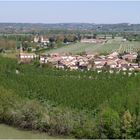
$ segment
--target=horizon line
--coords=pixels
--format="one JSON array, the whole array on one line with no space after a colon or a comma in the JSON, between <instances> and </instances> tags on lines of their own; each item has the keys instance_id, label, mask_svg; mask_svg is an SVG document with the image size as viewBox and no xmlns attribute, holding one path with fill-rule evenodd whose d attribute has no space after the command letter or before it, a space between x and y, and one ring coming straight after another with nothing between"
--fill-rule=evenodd
<instances>
[{"instance_id":1,"label":"horizon line","mask_svg":"<svg viewBox=\"0 0 140 140\"><path fill-rule=\"evenodd\" d=\"M51 22L47 23L48 22L0 22L0 24L96 24L94 25L99 24L140 24L140 23L135 23L125 22L121 22L107 23L103 23L89 22L53 22L55 23Z\"/></svg>"}]
</instances>

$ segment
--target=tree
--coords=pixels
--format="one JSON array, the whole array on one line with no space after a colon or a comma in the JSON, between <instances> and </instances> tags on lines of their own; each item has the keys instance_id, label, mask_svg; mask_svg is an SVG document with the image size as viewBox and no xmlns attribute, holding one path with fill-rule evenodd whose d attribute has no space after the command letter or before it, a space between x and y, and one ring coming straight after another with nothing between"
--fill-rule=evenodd
<instances>
[{"instance_id":1,"label":"tree","mask_svg":"<svg viewBox=\"0 0 140 140\"><path fill-rule=\"evenodd\" d=\"M106 33L104 36L104 39L106 39L107 35L106 37Z\"/></svg>"},{"instance_id":2,"label":"tree","mask_svg":"<svg viewBox=\"0 0 140 140\"><path fill-rule=\"evenodd\" d=\"M121 130L122 136L121 136L123 139L132 138L133 123L132 117L128 109L127 111L125 111L123 116L122 119L122 125Z\"/></svg>"},{"instance_id":3,"label":"tree","mask_svg":"<svg viewBox=\"0 0 140 140\"><path fill-rule=\"evenodd\" d=\"M140 67L140 51L139 51L137 56L136 61L137 62L139 67Z\"/></svg>"},{"instance_id":4,"label":"tree","mask_svg":"<svg viewBox=\"0 0 140 140\"><path fill-rule=\"evenodd\" d=\"M136 115L135 126L134 130L135 128L135 134L134 134L136 139L139 139L140 137L140 113L137 117Z\"/></svg>"},{"instance_id":5,"label":"tree","mask_svg":"<svg viewBox=\"0 0 140 140\"><path fill-rule=\"evenodd\" d=\"M78 34L77 37L78 37L78 41L81 41L82 38L80 34Z\"/></svg>"},{"instance_id":6,"label":"tree","mask_svg":"<svg viewBox=\"0 0 140 140\"><path fill-rule=\"evenodd\" d=\"M112 34L112 39L116 38L115 37L115 34Z\"/></svg>"},{"instance_id":7,"label":"tree","mask_svg":"<svg viewBox=\"0 0 140 140\"><path fill-rule=\"evenodd\" d=\"M55 37L50 37L49 40L50 41L49 46L50 48L54 48L55 46L55 40L56 42Z\"/></svg>"},{"instance_id":8,"label":"tree","mask_svg":"<svg viewBox=\"0 0 140 140\"><path fill-rule=\"evenodd\" d=\"M63 44L64 43L60 40L57 40L56 43L57 47L61 47Z\"/></svg>"},{"instance_id":9,"label":"tree","mask_svg":"<svg viewBox=\"0 0 140 140\"><path fill-rule=\"evenodd\" d=\"M93 39L96 39L97 38L97 34L93 34Z\"/></svg>"},{"instance_id":10,"label":"tree","mask_svg":"<svg viewBox=\"0 0 140 140\"><path fill-rule=\"evenodd\" d=\"M67 44L68 40L65 36L64 41L65 44L66 42Z\"/></svg>"},{"instance_id":11,"label":"tree","mask_svg":"<svg viewBox=\"0 0 140 140\"><path fill-rule=\"evenodd\" d=\"M120 136L120 120L118 112L117 112L110 108L108 108L104 109L101 113L99 123L99 132L100 136L98 137L103 138L111 138L111 139L115 138L119 138Z\"/></svg>"}]
</instances>

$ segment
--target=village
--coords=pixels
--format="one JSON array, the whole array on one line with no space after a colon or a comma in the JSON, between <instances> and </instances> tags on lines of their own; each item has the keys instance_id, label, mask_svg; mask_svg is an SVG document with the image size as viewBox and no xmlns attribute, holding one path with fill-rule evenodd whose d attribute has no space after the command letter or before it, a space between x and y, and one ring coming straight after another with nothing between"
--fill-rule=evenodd
<instances>
[{"instance_id":1,"label":"village","mask_svg":"<svg viewBox=\"0 0 140 140\"><path fill-rule=\"evenodd\" d=\"M136 70L139 71L140 69L140 65L137 63L136 62L137 56L138 54L134 52L132 53L127 53L121 56L119 56L119 53L115 52L112 53L108 55L89 54L79 55L72 55L55 53L47 55L37 55L33 53L20 53L19 56L19 61L22 63L29 63L35 60L38 60L40 64L50 64L56 68L62 69L77 70L97 70L99 74L102 70L109 70L110 73L113 73L114 70L121 71L132 71Z\"/></svg>"},{"instance_id":2,"label":"village","mask_svg":"<svg viewBox=\"0 0 140 140\"><path fill-rule=\"evenodd\" d=\"M140 0L86 0L22 0L1 0L0 5L0 97L0 139L40 139L45 140L58 139L62 140L67 139L77 140L90 139L127 139L140 139L140 17L138 13L140 12Z\"/></svg>"}]
</instances>

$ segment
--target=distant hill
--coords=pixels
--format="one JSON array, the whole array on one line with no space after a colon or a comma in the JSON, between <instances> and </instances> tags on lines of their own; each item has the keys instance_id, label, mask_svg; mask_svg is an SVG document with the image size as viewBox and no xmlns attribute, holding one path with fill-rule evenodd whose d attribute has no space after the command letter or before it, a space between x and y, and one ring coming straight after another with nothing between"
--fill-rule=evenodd
<instances>
[{"instance_id":1,"label":"distant hill","mask_svg":"<svg viewBox=\"0 0 140 140\"><path fill-rule=\"evenodd\" d=\"M14 33L19 32L29 32L34 31L38 32L44 30L42 31L51 30L91 30L101 32L140 32L140 24L131 24L127 23L111 24L104 24L86 23L60 23L52 24L34 23L0 23L0 31L1 33L4 32Z\"/></svg>"}]
</instances>

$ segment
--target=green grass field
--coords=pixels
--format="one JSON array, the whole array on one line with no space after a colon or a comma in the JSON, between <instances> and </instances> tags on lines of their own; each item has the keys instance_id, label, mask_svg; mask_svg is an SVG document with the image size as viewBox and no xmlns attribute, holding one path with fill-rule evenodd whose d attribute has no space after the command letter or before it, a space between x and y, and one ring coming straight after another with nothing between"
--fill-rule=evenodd
<instances>
[{"instance_id":1,"label":"green grass field","mask_svg":"<svg viewBox=\"0 0 140 140\"><path fill-rule=\"evenodd\" d=\"M9 125L0 124L0 138L3 139L56 139L59 137L52 137L48 135L46 134L48 133L40 133L36 131L32 131L22 130L12 127L8 126Z\"/></svg>"},{"instance_id":2,"label":"green grass field","mask_svg":"<svg viewBox=\"0 0 140 140\"><path fill-rule=\"evenodd\" d=\"M136 51L140 50L140 42L133 42L135 41L129 42L131 41L122 42L122 39L120 38L115 38L117 39L108 40L108 42L107 43L99 44L86 43L82 43L78 42L79 43L72 44L58 48L47 51L46 53L68 53L77 54L82 52L91 53L110 53L115 51L119 52L123 52L125 51L127 52Z\"/></svg>"}]
</instances>

